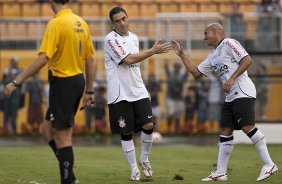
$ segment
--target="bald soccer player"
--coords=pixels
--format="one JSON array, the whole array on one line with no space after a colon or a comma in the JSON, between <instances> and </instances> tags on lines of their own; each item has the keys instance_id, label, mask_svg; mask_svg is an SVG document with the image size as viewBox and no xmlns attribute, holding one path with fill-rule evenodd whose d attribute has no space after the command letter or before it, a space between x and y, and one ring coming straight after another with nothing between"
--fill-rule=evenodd
<instances>
[{"instance_id":1,"label":"bald soccer player","mask_svg":"<svg viewBox=\"0 0 282 184\"><path fill-rule=\"evenodd\" d=\"M196 79L204 75L208 77L212 75L213 72L219 77L223 84L223 89L226 96L221 115L219 142L219 149L217 165L217 170L213 172L207 177L202 179L202 181L224 181L228 180L227 175L227 166L229 157L233 149L233 130L242 130L251 140L255 146L263 163L263 166L257 181L263 181L278 171L278 167L273 162L268 152L267 146L264 134L254 125L255 118L254 105L256 97L256 89L252 81L248 76L247 70L252 63L252 59L238 41L230 38L225 38L223 26L217 23L212 23L205 28L204 33L205 37L204 38L208 46L212 46L213 48L206 59L198 66L193 63L189 57L185 55L182 45L175 41L171 41L171 44L176 53L181 59L186 68L189 70Z\"/></svg>"}]
</instances>

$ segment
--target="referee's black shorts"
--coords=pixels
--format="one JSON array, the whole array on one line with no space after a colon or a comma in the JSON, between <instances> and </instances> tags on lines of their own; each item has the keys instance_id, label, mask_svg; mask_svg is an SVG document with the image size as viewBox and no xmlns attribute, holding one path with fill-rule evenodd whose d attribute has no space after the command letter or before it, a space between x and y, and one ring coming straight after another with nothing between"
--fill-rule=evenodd
<instances>
[{"instance_id":1,"label":"referee's black shorts","mask_svg":"<svg viewBox=\"0 0 282 184\"><path fill-rule=\"evenodd\" d=\"M137 101L131 102L125 101L121 101L117 103L113 104L109 104L109 108L110 124L112 134L130 134L134 132L136 133L142 130L142 126L148 123L149 123L153 122L153 118L151 104L149 98L145 98Z\"/></svg>"},{"instance_id":2,"label":"referee's black shorts","mask_svg":"<svg viewBox=\"0 0 282 184\"><path fill-rule=\"evenodd\" d=\"M52 79L49 79L50 88L49 91L49 107L46 114L46 119L52 122L53 128L63 128L72 127L74 124L74 116L78 108L85 86L85 80L83 74L79 74L71 77L61 78L56 77L52 77Z\"/></svg>"},{"instance_id":3,"label":"referee's black shorts","mask_svg":"<svg viewBox=\"0 0 282 184\"><path fill-rule=\"evenodd\" d=\"M255 113L254 109L255 99L253 98L238 98L231 102L224 102L222 110L221 128L231 128L235 130L241 130L241 128L245 125L253 125L255 121Z\"/></svg>"}]
</instances>

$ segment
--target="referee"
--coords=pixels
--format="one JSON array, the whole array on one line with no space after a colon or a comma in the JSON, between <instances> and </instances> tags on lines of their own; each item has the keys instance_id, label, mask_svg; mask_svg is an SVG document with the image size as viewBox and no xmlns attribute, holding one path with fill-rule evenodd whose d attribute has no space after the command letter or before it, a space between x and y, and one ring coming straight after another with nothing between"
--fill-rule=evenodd
<instances>
[{"instance_id":1,"label":"referee","mask_svg":"<svg viewBox=\"0 0 282 184\"><path fill-rule=\"evenodd\" d=\"M49 0L50 5L56 16L49 21L38 53L38 57L34 61L27 69L14 80L7 84L4 92L6 96L10 96L12 92L18 88L25 80L34 75L44 66L48 63L48 67L49 71L48 76L50 86L49 93L49 105L43 125L43 135L49 142L50 147L52 148L59 162L61 178L61 184L73 184L78 183L73 173L74 158L72 144L72 132L74 124L74 117L79 105L80 100L83 95L83 103L85 107L89 106L94 99L93 85L94 71L94 63L92 58L94 53L93 45L91 40L89 27L83 19L76 15L68 8L69 0ZM85 82L84 73L85 72L86 80Z\"/></svg>"}]
</instances>

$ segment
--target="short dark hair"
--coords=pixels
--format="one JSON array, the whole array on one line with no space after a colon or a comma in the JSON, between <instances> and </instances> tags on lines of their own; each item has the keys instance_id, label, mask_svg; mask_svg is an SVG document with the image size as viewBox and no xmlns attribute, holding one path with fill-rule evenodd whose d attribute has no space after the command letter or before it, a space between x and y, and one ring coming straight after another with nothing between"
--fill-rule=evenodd
<instances>
[{"instance_id":1,"label":"short dark hair","mask_svg":"<svg viewBox=\"0 0 282 184\"><path fill-rule=\"evenodd\" d=\"M70 0L54 0L55 3L65 5L63 4L69 3Z\"/></svg>"},{"instance_id":2,"label":"short dark hair","mask_svg":"<svg viewBox=\"0 0 282 184\"><path fill-rule=\"evenodd\" d=\"M112 8L109 14L109 19L110 17L111 22L113 22L113 15L119 13L119 12L123 12L127 15L125 16L128 16L126 12L123 8L119 7L115 7L113 8Z\"/></svg>"}]
</instances>

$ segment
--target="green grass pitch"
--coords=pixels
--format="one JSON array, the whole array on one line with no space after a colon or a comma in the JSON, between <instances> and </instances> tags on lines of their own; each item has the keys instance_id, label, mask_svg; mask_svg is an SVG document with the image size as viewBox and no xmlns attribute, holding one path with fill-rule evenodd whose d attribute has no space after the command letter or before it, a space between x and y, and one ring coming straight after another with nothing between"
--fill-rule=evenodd
<instances>
[{"instance_id":1,"label":"green grass pitch","mask_svg":"<svg viewBox=\"0 0 282 184\"><path fill-rule=\"evenodd\" d=\"M151 149L150 160L154 171L154 175L152 179L146 180L143 174L140 183L159 184L193 184L202 183L201 178L206 177L211 171L215 169L218 150L216 146L160 146L156 145ZM59 184L59 170L57 161L52 153L50 148L47 146L15 147L0 147L0 184L18 184L22 183L29 184ZM75 160L74 172L81 184L117 184L136 183L128 180L130 174L128 166L120 146L96 146L86 147L74 146ZM262 164L256 151L252 145L235 145L229 162L228 171L229 180L223 183L244 184L250 184L255 183L260 171ZM282 145L269 145L268 148L274 162L282 169ZM278 173L263 183L276 184L282 184L282 173ZM182 176L184 180L173 180L176 174ZM140 146L136 147L137 159L140 153Z\"/></svg>"}]
</instances>

